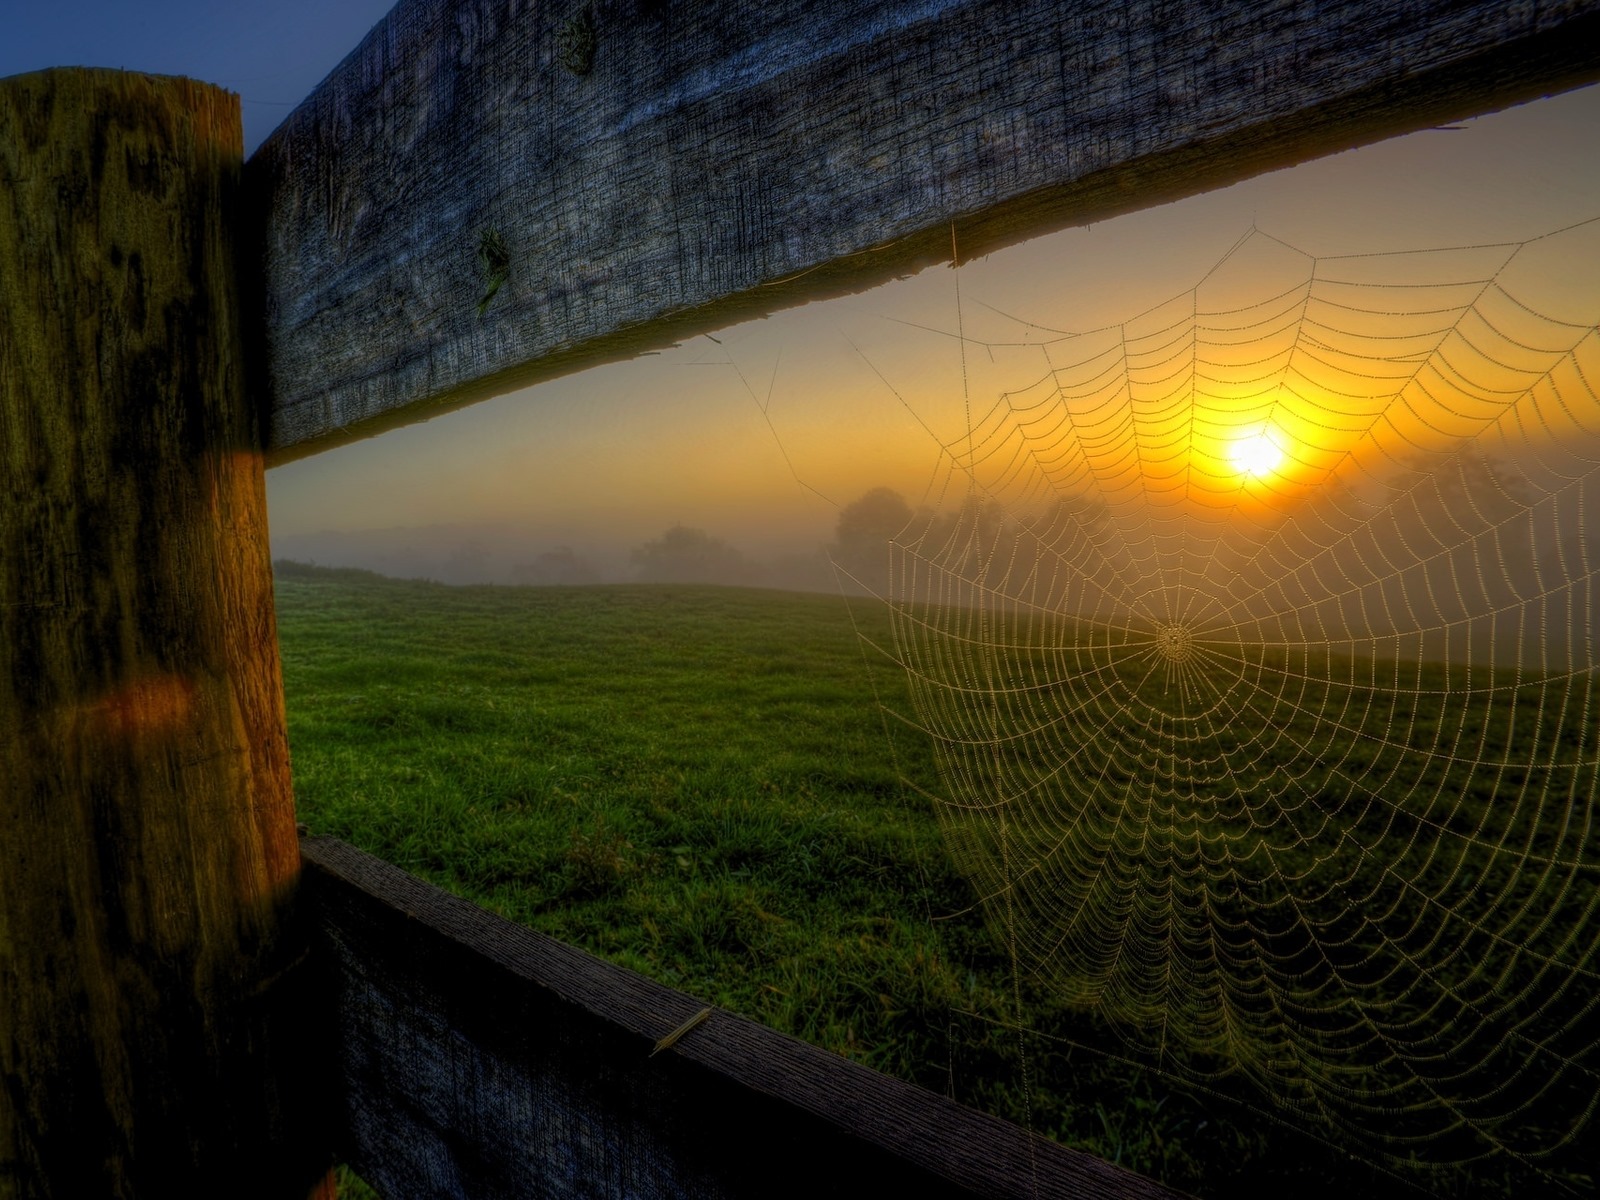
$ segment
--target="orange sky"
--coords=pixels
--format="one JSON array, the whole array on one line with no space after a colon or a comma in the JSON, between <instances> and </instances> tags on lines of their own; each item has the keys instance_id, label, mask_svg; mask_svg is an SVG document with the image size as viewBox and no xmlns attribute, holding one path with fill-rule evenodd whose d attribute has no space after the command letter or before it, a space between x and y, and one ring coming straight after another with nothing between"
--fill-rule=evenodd
<instances>
[{"instance_id":1,"label":"orange sky","mask_svg":"<svg viewBox=\"0 0 1600 1200\"><path fill-rule=\"evenodd\" d=\"M968 264L958 273L937 269L860 296L812 305L691 341L677 350L555 381L271 471L267 480L275 544L320 531L483 523L530 527L530 544L638 543L676 522L698 526L754 552L775 539L815 544L826 539L840 506L876 484L894 486L915 502L939 499L941 444L956 445L1002 392L1021 393L1050 366L1073 366L1091 352L1092 336L1065 342L1057 331L1081 332L1129 322L1129 329L1160 330L1167 316L1226 309L1229 296L1254 304L1305 281L1306 255L1342 255L1528 239L1600 215L1600 161L1591 149L1600 126L1600 87L1467 122L1465 128L1422 132L1090 227L1052 235ZM1165 459L1145 441L1143 486L1159 479L1161 461L1218 489L1271 489L1324 475L1352 437L1328 432L1327 397L1250 390L1247 349L1227 349L1225 333L1213 333L1210 348L1240 363L1226 389L1172 411L1172 422L1195 422L1184 448ZM1596 322L1600 238L1573 235L1555 247L1531 248L1505 277L1526 283L1564 319ZM1232 461L1238 441L1263 434L1275 440L1287 464L1246 476ZM1254 238L1192 298L1190 293L1252 226L1278 240ZM1350 423L1362 403L1345 397L1332 420ZM1138 396L1162 394L1130 368ZM1153 333L1147 361L1153 371L1163 360Z\"/></svg>"}]
</instances>

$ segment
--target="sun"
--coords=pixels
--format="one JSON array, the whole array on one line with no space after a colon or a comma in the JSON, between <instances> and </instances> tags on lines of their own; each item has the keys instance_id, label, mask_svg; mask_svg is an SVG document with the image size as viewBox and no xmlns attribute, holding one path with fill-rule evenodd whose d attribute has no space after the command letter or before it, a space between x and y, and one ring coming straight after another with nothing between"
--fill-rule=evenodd
<instances>
[{"instance_id":1,"label":"sun","mask_svg":"<svg viewBox=\"0 0 1600 1200\"><path fill-rule=\"evenodd\" d=\"M1257 433L1235 441L1227 451L1228 459L1238 472L1246 477L1260 478L1274 473L1284 461L1285 451L1271 429L1265 429Z\"/></svg>"}]
</instances>

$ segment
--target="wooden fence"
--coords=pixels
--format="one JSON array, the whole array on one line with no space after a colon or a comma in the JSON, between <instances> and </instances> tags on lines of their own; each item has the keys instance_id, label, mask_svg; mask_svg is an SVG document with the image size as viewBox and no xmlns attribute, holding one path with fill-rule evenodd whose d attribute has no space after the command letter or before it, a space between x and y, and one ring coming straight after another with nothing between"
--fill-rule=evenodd
<instances>
[{"instance_id":1,"label":"wooden fence","mask_svg":"<svg viewBox=\"0 0 1600 1200\"><path fill-rule=\"evenodd\" d=\"M345 1116L337 1147L386 1197L677 1196L714 1198L890 1194L923 1197L1172 1197L1176 1192L724 1011L714 1011L658 1055L652 1048L704 1009L689 996L494 916L340 842L313 838L304 844L307 902L318 913L314 954L336 1022L332 1059Z\"/></svg>"},{"instance_id":2,"label":"wooden fence","mask_svg":"<svg viewBox=\"0 0 1600 1200\"><path fill-rule=\"evenodd\" d=\"M1235 180L1259 170L1600 78L1600 2L1343 4L1186 0L856 0L845 4L403 0L245 166L235 97L200 84L115 71L52 71L0 81L0 1074L0 1197L163 1196L202 1189L277 1198L322 1191L331 1155L347 1156L397 1200L412 1196L849 1194L869 1179L935 1195L1158 1195L1156 1186L719 1012L659 1055L647 1051L699 1003L485 915L345 846L296 839L268 563L262 467L498 392L948 258L952 227L969 253Z\"/></svg>"}]
</instances>

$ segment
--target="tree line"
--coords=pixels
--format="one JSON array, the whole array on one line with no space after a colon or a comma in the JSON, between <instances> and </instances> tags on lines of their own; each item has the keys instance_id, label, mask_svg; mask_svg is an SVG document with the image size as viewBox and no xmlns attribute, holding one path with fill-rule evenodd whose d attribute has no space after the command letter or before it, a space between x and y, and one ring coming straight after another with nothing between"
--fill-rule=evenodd
<instances>
[{"instance_id":1,"label":"tree line","mask_svg":"<svg viewBox=\"0 0 1600 1200\"><path fill-rule=\"evenodd\" d=\"M1546 496L1511 467L1469 447L1451 456L1406 463L1363 495L1332 478L1292 508L1253 515L1238 511L1213 524L1215 535L1176 549L1138 506L1113 507L1091 494L1062 495L1020 514L977 491L950 509L915 507L891 487L873 487L840 509L830 543L780 563L760 563L702 529L676 525L631 552L635 576L642 582L701 582L830 590L960 606L986 601L1090 618L1123 619L1153 587L1178 576L1212 594L1218 624L1270 641L1336 641L1405 637L1429 656L1472 647L1477 659L1490 641L1528 644L1572 644L1588 610L1584 590L1600 565L1600 531L1581 521L1582 513L1600 511L1600 482L1588 478L1574 495Z\"/></svg>"}]
</instances>

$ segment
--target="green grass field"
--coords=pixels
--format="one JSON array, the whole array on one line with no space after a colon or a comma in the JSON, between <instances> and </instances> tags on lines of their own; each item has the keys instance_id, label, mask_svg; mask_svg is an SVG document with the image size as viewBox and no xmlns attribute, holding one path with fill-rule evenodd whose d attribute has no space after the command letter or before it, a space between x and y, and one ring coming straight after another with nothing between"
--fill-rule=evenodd
<instances>
[{"instance_id":1,"label":"green grass field","mask_svg":"<svg viewBox=\"0 0 1600 1200\"><path fill-rule=\"evenodd\" d=\"M890 624L883 606L828 597L712 587L456 588L278 563L278 613L300 819L507 916L718 1005L1202 1195L1257 1185L1312 1195L1389 1194L1395 1179L1220 1094L1197 1093L1118 1058L1120 1044L1092 1013L1072 1010L1038 982L1019 981L943 846L936 816L913 786L940 792L930 746L878 707L909 710L904 674L863 654L857 630L883 642ZM1515 1170L1499 1181L1482 1174L1443 1189L1478 1195L1515 1183ZM1020 1024L1055 1036L1021 1038L1009 1030Z\"/></svg>"}]
</instances>

